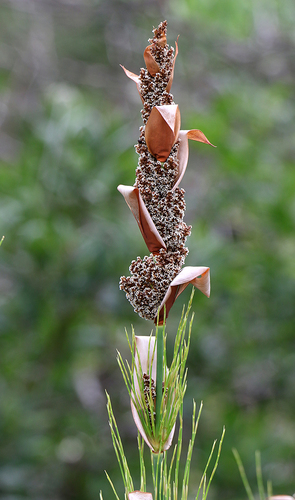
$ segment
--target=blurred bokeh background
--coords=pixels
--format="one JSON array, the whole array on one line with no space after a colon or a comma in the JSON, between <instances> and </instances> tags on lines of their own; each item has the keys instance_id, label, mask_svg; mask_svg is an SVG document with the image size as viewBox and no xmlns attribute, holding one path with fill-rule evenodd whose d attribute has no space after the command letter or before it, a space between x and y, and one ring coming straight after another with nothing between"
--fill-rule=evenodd
<instances>
[{"instance_id":1,"label":"blurred bokeh background","mask_svg":"<svg viewBox=\"0 0 295 500\"><path fill-rule=\"evenodd\" d=\"M238 449L255 491L255 450L261 450L264 478L272 481L274 493L295 493L295 92L295 0L42 0L0 0L0 234L6 235L0 253L0 500L95 500L102 488L106 500L114 498L103 469L107 470L122 497L123 489L108 427L105 390L110 393L131 469L138 475L136 432L131 417L128 397L116 361L116 349L128 358L124 327L130 332L133 323L136 333L148 335L153 325L137 317L118 286L119 276L127 273L131 260L148 253L128 206L116 189L118 184L133 184L137 159L134 149L141 123L141 103L134 84L124 76L119 63L136 73L143 64L142 54L154 27L163 19L168 19L168 41L172 46L179 34L179 49L172 92L182 114L182 129L200 128L217 148L191 142L189 164L182 186L186 189L187 223L193 225L186 264L211 266L212 294L210 300L196 292L193 307L195 315L185 410L185 448L190 435L192 399L205 402L192 467L192 499L214 438L219 438L224 424L227 430L221 459L209 499L242 499L246 497L232 452L232 446ZM190 295L190 286L173 307L167 325L169 345L173 342L182 307Z\"/></svg>"}]
</instances>

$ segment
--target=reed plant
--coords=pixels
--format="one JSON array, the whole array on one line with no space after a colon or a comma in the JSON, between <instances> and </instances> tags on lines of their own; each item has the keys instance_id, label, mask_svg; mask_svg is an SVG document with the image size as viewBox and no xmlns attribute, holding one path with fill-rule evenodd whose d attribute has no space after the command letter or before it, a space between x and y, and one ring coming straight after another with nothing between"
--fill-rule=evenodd
<instances>
[{"instance_id":1,"label":"reed plant","mask_svg":"<svg viewBox=\"0 0 295 500\"><path fill-rule=\"evenodd\" d=\"M139 156L134 186L119 185L118 189L125 199L134 216L149 251L150 255L132 261L129 268L130 276L121 276L120 289L124 291L135 312L144 319L153 321L156 326L155 335L137 336L132 328L131 338L126 334L132 362L124 361L118 351L118 362L130 399L132 415L138 430L138 445L140 468L140 477L137 483L137 490L128 464L110 398L107 393L107 406L112 439L125 490L125 500L188 500L191 459L203 404L193 403L191 438L188 445L183 475L180 480L180 463L183 445L183 404L187 381L186 361L189 353L193 315L189 317L194 293L192 292L187 309L183 311L175 337L172 361L168 367L166 347L166 321L174 301L188 285L192 284L209 298L210 294L210 269L206 266L183 266L189 249L184 245L192 229L184 221L185 207L184 190L179 186L187 168L189 152L188 145L189 139L213 146L200 129L180 130L181 120L179 107L174 102L171 92L179 41L175 41L175 50L167 44L167 22L163 21L153 31L153 36L144 52L145 67L137 75L122 66L125 73L136 85L143 107L141 111L143 121L136 149ZM224 428L215 453L217 441L213 443L195 498L205 500L219 460L225 432ZM146 469L144 451L145 444L150 448L153 493L147 492ZM170 449L178 420L178 442ZM106 473L116 499L120 499L111 479Z\"/></svg>"}]
</instances>

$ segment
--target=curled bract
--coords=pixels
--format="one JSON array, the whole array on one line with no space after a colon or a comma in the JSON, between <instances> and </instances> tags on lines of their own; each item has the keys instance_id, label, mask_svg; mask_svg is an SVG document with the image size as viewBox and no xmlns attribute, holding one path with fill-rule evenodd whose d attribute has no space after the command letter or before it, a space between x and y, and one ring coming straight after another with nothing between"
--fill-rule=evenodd
<instances>
[{"instance_id":1,"label":"curled bract","mask_svg":"<svg viewBox=\"0 0 295 500\"><path fill-rule=\"evenodd\" d=\"M176 179L176 181L172 189L173 191L179 185L185 173L188 161L189 151L188 139L204 143L215 147L207 138L204 133L200 130L196 129L190 130L180 130L178 135L179 143L179 148L177 157L179 161L178 169L178 173Z\"/></svg>"},{"instance_id":2,"label":"curled bract","mask_svg":"<svg viewBox=\"0 0 295 500\"><path fill-rule=\"evenodd\" d=\"M132 212L137 222L145 242L148 248L151 253L159 253L159 250L162 248L166 249L166 246L155 225L143 201L138 188L133 186L129 186L119 185L117 189L124 196L125 200Z\"/></svg>"},{"instance_id":3,"label":"curled bract","mask_svg":"<svg viewBox=\"0 0 295 500\"><path fill-rule=\"evenodd\" d=\"M210 296L210 267L198 266L195 267L189 266L183 268L179 274L172 281L160 306L159 311L159 315L155 319L155 323L160 322L157 324L162 325L164 321L164 317L168 317L169 312L176 299L185 289L190 283L192 284L208 297Z\"/></svg>"},{"instance_id":4,"label":"curled bract","mask_svg":"<svg viewBox=\"0 0 295 500\"><path fill-rule=\"evenodd\" d=\"M169 435L166 428L163 429L163 433L160 439L155 437L152 431L153 426L148 424L154 417L153 410L144 398L143 383L142 377L146 377L148 390L154 384L156 384L157 376L156 362L157 356L157 349L155 345L155 337L143 336L135 336L136 345L135 356L135 363L133 379L134 381L134 392L131 396L131 408L134 421L142 437L151 450L156 453L166 451L171 445L175 429L175 422ZM166 366L164 369L165 376L168 376L168 369ZM138 409L139 405L141 407L139 413Z\"/></svg>"},{"instance_id":5,"label":"curled bract","mask_svg":"<svg viewBox=\"0 0 295 500\"><path fill-rule=\"evenodd\" d=\"M143 103L144 103L144 101L141 94L140 83L140 76L135 74L132 72L128 70L122 65L120 65L121 67L124 71L127 77L129 78L136 83L136 86L139 94Z\"/></svg>"},{"instance_id":6,"label":"curled bract","mask_svg":"<svg viewBox=\"0 0 295 500\"><path fill-rule=\"evenodd\" d=\"M145 49L145 57L144 55L146 65L150 67L146 67L153 78L159 71L160 73L160 68L158 64L155 60L151 53L150 48L153 46L151 45ZM124 71L127 77L136 83L137 89L141 98L141 99L144 104L144 100L141 94L141 90L140 83L141 83L140 76L135 74L127 69L122 65L120 65ZM176 40L175 45L176 47L175 51L175 55L173 60L172 67L168 83L166 88L166 92L169 93L171 89L173 81L175 64L178 53L178 44Z\"/></svg>"},{"instance_id":7,"label":"curled bract","mask_svg":"<svg viewBox=\"0 0 295 500\"><path fill-rule=\"evenodd\" d=\"M151 76L154 77L159 71L160 73L160 67L158 63L156 62L155 58L152 53L153 47L154 49L154 44L150 44L152 45L147 46L144 52L143 56L145 61L146 67ZM163 35L160 42L160 40L156 43L160 46L165 46L167 42L166 37L167 36Z\"/></svg>"},{"instance_id":8,"label":"curled bract","mask_svg":"<svg viewBox=\"0 0 295 500\"><path fill-rule=\"evenodd\" d=\"M162 162L166 161L171 151L171 149L177 140L180 128L181 119L178 105L173 104L173 105L154 106L151 112L145 128L145 140L150 153L159 161Z\"/></svg>"},{"instance_id":9,"label":"curled bract","mask_svg":"<svg viewBox=\"0 0 295 500\"><path fill-rule=\"evenodd\" d=\"M174 70L175 66L176 58L178 54L178 37L177 40L175 43L176 48L175 51L175 55L173 61L172 69L169 80L168 84L166 88L166 92L170 92L172 86L174 74Z\"/></svg>"}]
</instances>

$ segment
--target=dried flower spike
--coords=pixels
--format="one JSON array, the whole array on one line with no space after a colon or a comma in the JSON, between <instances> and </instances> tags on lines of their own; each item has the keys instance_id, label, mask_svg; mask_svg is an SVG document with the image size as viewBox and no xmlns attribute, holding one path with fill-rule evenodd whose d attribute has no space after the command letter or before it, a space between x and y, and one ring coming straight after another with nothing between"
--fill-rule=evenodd
<instances>
[{"instance_id":1,"label":"dried flower spike","mask_svg":"<svg viewBox=\"0 0 295 500\"><path fill-rule=\"evenodd\" d=\"M184 246L192 228L183 221L185 210L184 190L178 188L187 167L188 157L188 139L212 145L200 130L180 130L180 111L170 92L173 78L175 62L178 51L178 42L175 50L167 45L167 23L165 20L153 31L154 35L144 53L146 69L141 69L139 76L122 67L127 76L135 82L143 104L142 115L144 126L140 128L140 135L136 149L139 157L134 186L118 186L119 190L123 195L135 218L151 255L142 258L138 257L131 264L129 268L131 275L120 279L120 288L125 291L127 298L137 313L143 318L155 321L160 308L160 322L163 322L163 312L166 305L166 318L176 298L190 282L208 296L210 292L209 267L195 267L183 268L188 249Z\"/></svg>"}]
</instances>

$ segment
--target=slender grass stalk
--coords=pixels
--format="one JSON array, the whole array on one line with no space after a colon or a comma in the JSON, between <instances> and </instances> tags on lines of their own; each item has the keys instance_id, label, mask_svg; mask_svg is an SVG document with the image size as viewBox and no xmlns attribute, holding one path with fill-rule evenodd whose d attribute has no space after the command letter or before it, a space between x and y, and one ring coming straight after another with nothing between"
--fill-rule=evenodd
<instances>
[{"instance_id":1,"label":"slender grass stalk","mask_svg":"<svg viewBox=\"0 0 295 500\"><path fill-rule=\"evenodd\" d=\"M239 454L237 450L236 449L232 449L233 453L238 466L239 471L246 491L248 496L249 500L255 500L255 499L245 472L244 466L243 465Z\"/></svg>"},{"instance_id":2,"label":"slender grass stalk","mask_svg":"<svg viewBox=\"0 0 295 500\"><path fill-rule=\"evenodd\" d=\"M207 481L206 474L204 474L204 482L203 486L202 499L203 500L205 496Z\"/></svg>"},{"instance_id":3,"label":"slender grass stalk","mask_svg":"<svg viewBox=\"0 0 295 500\"><path fill-rule=\"evenodd\" d=\"M171 460L169 470L167 482L168 485L166 497L166 500L171 500L171 481L172 471L176 455L177 448L177 444L174 448L173 454Z\"/></svg>"},{"instance_id":4,"label":"slender grass stalk","mask_svg":"<svg viewBox=\"0 0 295 500\"><path fill-rule=\"evenodd\" d=\"M265 491L263 483L262 469L261 464L261 455L259 449L255 453L255 457L256 475L259 497L260 500L265 500L271 498L273 493L272 490L272 483L269 479L266 486L267 498L265 495ZM233 449L233 453L235 457L240 473L242 480L248 496L249 500L254 500L254 496L251 489L240 457L236 449Z\"/></svg>"},{"instance_id":5,"label":"slender grass stalk","mask_svg":"<svg viewBox=\"0 0 295 500\"><path fill-rule=\"evenodd\" d=\"M125 488L126 495L134 490L133 483L124 451L118 428L116 422L113 412L110 398L107 392L106 394L107 398L107 407L109 419L109 422L114 449L116 454L122 477ZM112 483L109 477L106 472L106 474L115 494L117 495L115 491Z\"/></svg>"},{"instance_id":6,"label":"slender grass stalk","mask_svg":"<svg viewBox=\"0 0 295 500\"><path fill-rule=\"evenodd\" d=\"M162 453L154 454L151 450L152 478L153 476L154 493L155 497L154 500L161 500L162 495L161 494L162 478L162 474L161 473L163 469L163 467L164 453Z\"/></svg>"},{"instance_id":7,"label":"slender grass stalk","mask_svg":"<svg viewBox=\"0 0 295 500\"><path fill-rule=\"evenodd\" d=\"M269 498L273 495L272 484L272 483L269 479L267 482L267 497Z\"/></svg>"},{"instance_id":8,"label":"slender grass stalk","mask_svg":"<svg viewBox=\"0 0 295 500\"><path fill-rule=\"evenodd\" d=\"M146 472L144 458L144 442L143 438L141 438L139 431L138 434L138 447L139 451L140 471L140 476L141 480L140 489L142 491L146 491Z\"/></svg>"},{"instance_id":9,"label":"slender grass stalk","mask_svg":"<svg viewBox=\"0 0 295 500\"><path fill-rule=\"evenodd\" d=\"M219 443L217 455L215 463L209 479L209 482L207 484L207 471L211 461L217 441L217 440L214 441L212 446L211 451L204 470L199 486L196 498L195 500L197 500L201 490L202 488L202 500L205 500L208 494L210 486L216 471L219 461L221 453L221 450L225 434L225 427L223 427L221 438Z\"/></svg>"},{"instance_id":10,"label":"slender grass stalk","mask_svg":"<svg viewBox=\"0 0 295 500\"><path fill-rule=\"evenodd\" d=\"M255 453L256 474L257 478L257 482L260 499L261 500L265 500L265 494L264 490L262 474L261 461L261 456L260 451L257 450Z\"/></svg>"},{"instance_id":11,"label":"slender grass stalk","mask_svg":"<svg viewBox=\"0 0 295 500\"><path fill-rule=\"evenodd\" d=\"M105 470L105 473L110 484L115 495L116 499L116 500L120 500L120 499L111 480L107 472Z\"/></svg>"},{"instance_id":12,"label":"slender grass stalk","mask_svg":"<svg viewBox=\"0 0 295 500\"><path fill-rule=\"evenodd\" d=\"M173 499L177 500L178 492L179 469L179 467L182 447L182 443L183 425L183 404L182 402L181 407L179 413L179 422L180 420L179 429L178 439L177 450L177 454L175 472L174 488L174 492Z\"/></svg>"},{"instance_id":13,"label":"slender grass stalk","mask_svg":"<svg viewBox=\"0 0 295 500\"><path fill-rule=\"evenodd\" d=\"M156 391L156 433L159 433L162 418L161 415L161 411L163 391L163 366L164 344L164 327L158 326L156 335L157 349L157 368Z\"/></svg>"},{"instance_id":14,"label":"slender grass stalk","mask_svg":"<svg viewBox=\"0 0 295 500\"><path fill-rule=\"evenodd\" d=\"M206 487L205 486L206 484L207 470L211 461L215 447L217 441L215 440L213 443L210 454L208 459L202 476L200 481L199 486L195 500L198 500L198 497L202 488L203 488L203 490L202 499L204 495Z\"/></svg>"},{"instance_id":15,"label":"slender grass stalk","mask_svg":"<svg viewBox=\"0 0 295 500\"><path fill-rule=\"evenodd\" d=\"M206 500L209 490L210 486L216 471L219 461L221 453L221 450L225 434L225 427L223 427L223 429L221 437L219 444L218 449L216 460L207 486L206 491L204 498L204 500Z\"/></svg>"},{"instance_id":16,"label":"slender grass stalk","mask_svg":"<svg viewBox=\"0 0 295 500\"><path fill-rule=\"evenodd\" d=\"M189 444L187 455L186 463L184 473L182 493L182 495L181 499L183 500L187 500L188 492L189 477L191 461L192 454L195 440L199 422L203 406L203 403L201 403L197 418L196 420L196 405L195 401L193 401L193 405L192 426L192 436L190 441Z\"/></svg>"}]
</instances>

